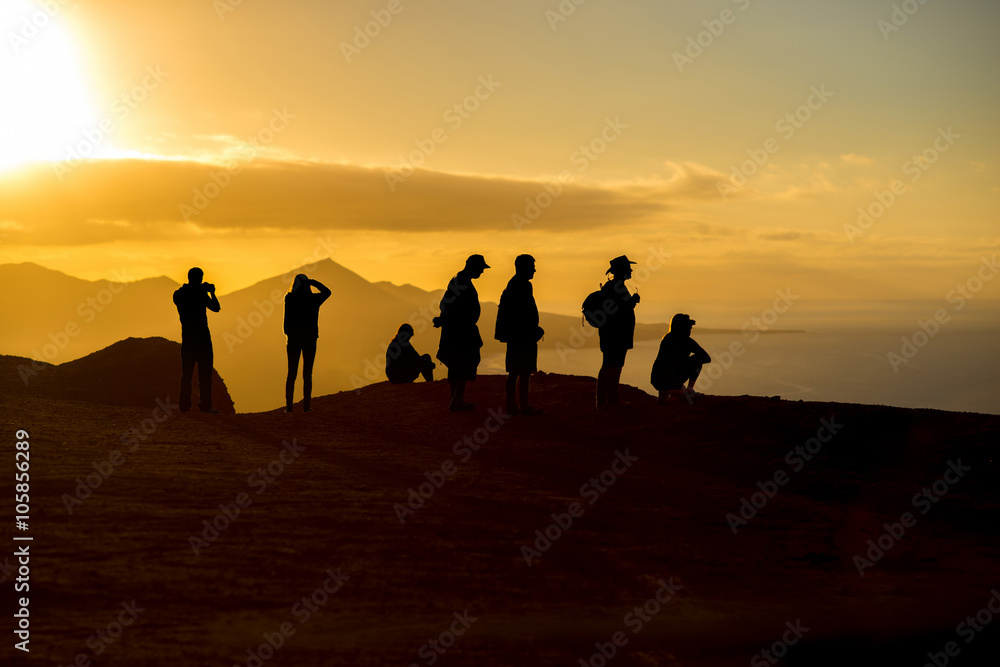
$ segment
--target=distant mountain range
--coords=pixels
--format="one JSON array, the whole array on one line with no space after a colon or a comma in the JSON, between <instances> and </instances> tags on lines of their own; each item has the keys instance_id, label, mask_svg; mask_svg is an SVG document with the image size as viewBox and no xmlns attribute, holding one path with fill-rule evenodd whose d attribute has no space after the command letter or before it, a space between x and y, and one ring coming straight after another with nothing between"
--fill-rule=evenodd
<instances>
[{"instance_id":1,"label":"distant mountain range","mask_svg":"<svg viewBox=\"0 0 1000 667\"><path fill-rule=\"evenodd\" d=\"M215 352L215 366L226 381L238 411L264 410L282 404L286 369L285 338L282 330L283 298L295 273L304 272L328 286L334 294L320 311L320 339L314 374L314 395L323 395L384 380L384 351L402 322L411 322L416 332L413 345L422 353L436 354L439 336L431 324L444 290L429 292L414 286L369 281L328 258L308 267L300 267L228 294L219 294L222 311L209 317ZM181 329L171 295L180 284L164 276L134 281L123 275L120 281L88 281L30 263L0 265L0 279L9 288L0 294L0 309L8 315L8 325L0 333L0 353L58 365L87 355L128 338L161 337L179 342ZM596 330L584 325L580 317L541 313L541 325L547 333L540 346L554 349L563 346L573 349L597 346ZM498 305L482 296L482 314L479 325L485 344L483 356L503 353L504 345L492 339ZM636 330L636 339L657 339L669 328L666 324L639 324ZM301 381L295 394L301 398Z\"/></svg>"}]
</instances>

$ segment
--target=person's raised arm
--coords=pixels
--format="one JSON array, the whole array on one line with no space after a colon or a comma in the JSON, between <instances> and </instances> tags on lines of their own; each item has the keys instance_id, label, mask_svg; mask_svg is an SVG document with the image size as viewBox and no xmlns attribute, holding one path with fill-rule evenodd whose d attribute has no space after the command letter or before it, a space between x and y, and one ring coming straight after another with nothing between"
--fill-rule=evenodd
<instances>
[{"instance_id":1,"label":"person's raised arm","mask_svg":"<svg viewBox=\"0 0 1000 667\"><path fill-rule=\"evenodd\" d=\"M321 304L331 296L332 291L320 282L314 279L310 279L310 285L316 287L319 291L319 303Z\"/></svg>"},{"instance_id":2,"label":"person's raised arm","mask_svg":"<svg viewBox=\"0 0 1000 667\"><path fill-rule=\"evenodd\" d=\"M215 293L215 288L214 284L210 284L206 287L208 288L206 308L214 312L219 312L221 309L221 305Z\"/></svg>"}]
</instances>

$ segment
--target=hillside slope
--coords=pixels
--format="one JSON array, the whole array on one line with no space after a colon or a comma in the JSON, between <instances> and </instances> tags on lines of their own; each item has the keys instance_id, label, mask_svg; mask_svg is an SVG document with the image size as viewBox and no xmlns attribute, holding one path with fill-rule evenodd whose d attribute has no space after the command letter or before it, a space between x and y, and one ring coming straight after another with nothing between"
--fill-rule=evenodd
<instances>
[{"instance_id":1,"label":"hillside slope","mask_svg":"<svg viewBox=\"0 0 1000 667\"><path fill-rule=\"evenodd\" d=\"M153 336L153 338L129 338L76 360L57 365L45 364L18 357L0 356L0 396L13 401L26 394L38 397L83 401L107 405L141 407L154 404L157 400L175 404L179 398L181 366L180 343ZM217 371L213 370L213 406L222 413L235 414L235 406L224 382ZM192 386L192 395L195 406L199 402L198 371L196 366Z\"/></svg>"},{"instance_id":2,"label":"hillside slope","mask_svg":"<svg viewBox=\"0 0 1000 667\"><path fill-rule=\"evenodd\" d=\"M475 413L448 413L446 382L385 385L315 399L313 413L174 414L126 451L122 439L154 406L133 409L26 398L0 416L1 428L31 431L35 544L44 556L32 582L39 659L68 665L80 653L95 659L85 640L133 600L146 611L99 658L107 665L254 664L262 643L288 622L289 633L271 664L429 665L565 665L588 661L620 631L627 642L608 665L745 665L794 626L809 628L780 665L920 664L957 637L955 624L985 607L996 581L1000 542L996 527L1000 417L843 404L803 403L753 397L714 397L662 406L639 390L625 389L627 404L602 414L591 409L593 379L541 374L533 382L534 402L546 412L532 418L497 416L504 378L484 375L468 389ZM905 511L917 521L859 576L857 561ZM80 504L65 500L116 448L126 459ZM989 626L961 649L967 664L979 664L996 649L997 627ZM923 514L912 498L954 468L963 474ZM329 572L351 577L306 616L300 603L329 580ZM740 512L743 497L763 506L733 533L727 515ZM461 637L447 637L456 615L475 618ZM665 606L654 601L663 581L677 593ZM249 499L235 519L224 517L242 499ZM428 646L431 639L450 646L443 656ZM648 603L647 621L633 610ZM813 447L809 461L795 449Z\"/></svg>"}]
</instances>

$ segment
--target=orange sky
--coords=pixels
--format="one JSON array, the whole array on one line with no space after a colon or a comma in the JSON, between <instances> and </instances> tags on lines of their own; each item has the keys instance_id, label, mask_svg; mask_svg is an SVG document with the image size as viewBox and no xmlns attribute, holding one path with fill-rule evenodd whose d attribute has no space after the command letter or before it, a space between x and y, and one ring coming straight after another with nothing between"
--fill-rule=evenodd
<instances>
[{"instance_id":1,"label":"orange sky","mask_svg":"<svg viewBox=\"0 0 1000 667\"><path fill-rule=\"evenodd\" d=\"M910 15L893 14L893 2L760 2L756 0L610 3L591 0L563 16L559 2L360 1L351 3L91 0L79 3L8 1L0 13L0 262L32 261L92 280L124 268L137 278L165 274L180 281L191 264L202 265L227 292L326 255L368 278L440 289L471 252L482 252L492 264L480 292L499 293L521 251L537 257L536 293L542 306L567 311L600 279L610 257L625 253L642 264L657 252L670 258L639 290L658 307L705 298L763 299L791 286L814 298L940 298L997 250L997 45L992 36L1000 11L995 2L927 3ZM874 214L858 227L859 206Z\"/></svg>"}]
</instances>

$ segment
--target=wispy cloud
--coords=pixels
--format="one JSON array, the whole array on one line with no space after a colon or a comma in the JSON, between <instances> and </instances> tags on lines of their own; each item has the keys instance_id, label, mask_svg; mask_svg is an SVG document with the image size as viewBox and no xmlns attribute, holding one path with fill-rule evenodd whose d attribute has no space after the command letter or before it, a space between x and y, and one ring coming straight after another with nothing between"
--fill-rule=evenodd
<instances>
[{"instance_id":1,"label":"wispy cloud","mask_svg":"<svg viewBox=\"0 0 1000 667\"><path fill-rule=\"evenodd\" d=\"M406 232L455 231L511 231L511 214L523 210L525 199L536 196L542 184L535 181L418 171L394 194L386 188L384 170L329 163L257 159L225 178L223 167L196 161L109 160L83 163L63 183L41 165L21 177L17 188L4 188L0 203L0 217L23 225L14 243L53 244L81 244L148 235L153 228L172 229L189 221L201 229L373 230ZM652 197L649 192L570 184L535 223L533 229L552 231L577 231L638 222L668 210L664 197ZM184 218L182 207L196 201L199 192L212 203ZM694 179L688 178L687 191L698 189ZM208 186L223 180L228 182L224 187Z\"/></svg>"},{"instance_id":2,"label":"wispy cloud","mask_svg":"<svg viewBox=\"0 0 1000 667\"><path fill-rule=\"evenodd\" d=\"M844 162L861 165L871 165L874 161L872 158L854 153L848 153L850 154L841 155L840 158Z\"/></svg>"}]
</instances>

